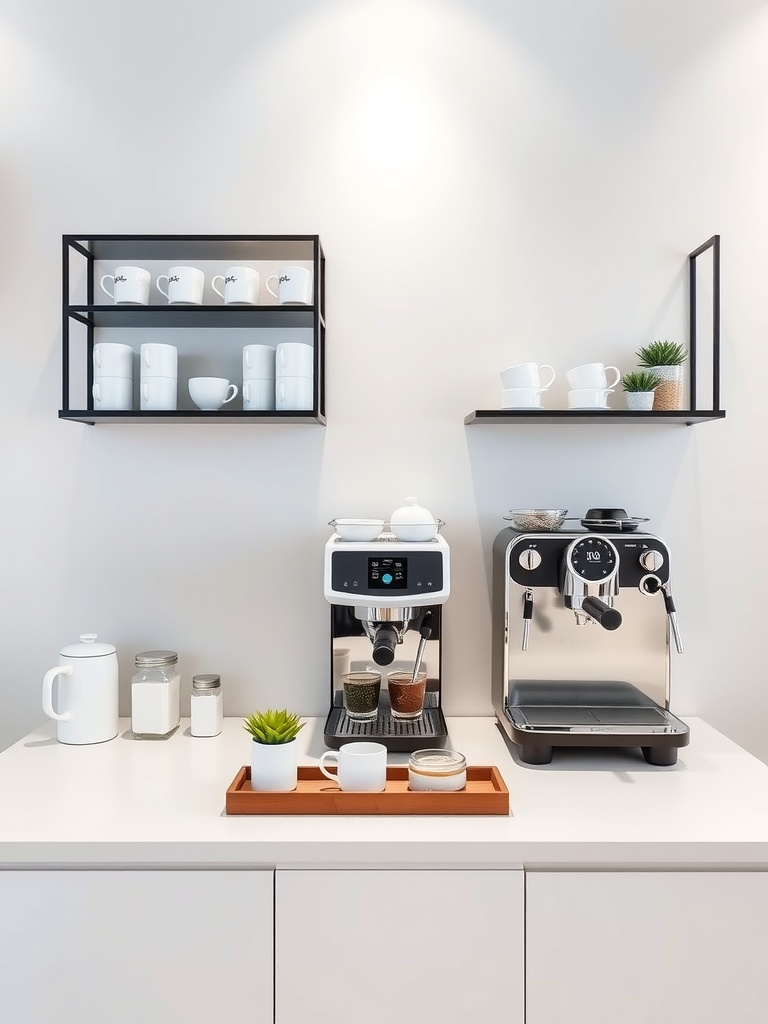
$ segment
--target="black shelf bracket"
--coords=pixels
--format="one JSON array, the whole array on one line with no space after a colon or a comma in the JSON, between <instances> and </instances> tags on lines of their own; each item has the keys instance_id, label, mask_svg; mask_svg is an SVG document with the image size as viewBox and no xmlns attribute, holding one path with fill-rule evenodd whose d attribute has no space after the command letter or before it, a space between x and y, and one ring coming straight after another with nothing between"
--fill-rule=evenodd
<instances>
[{"instance_id":1,"label":"black shelf bracket","mask_svg":"<svg viewBox=\"0 0 768 1024\"><path fill-rule=\"evenodd\" d=\"M697 409L697 260L705 252L712 250L712 399L711 408L716 411L720 411L720 235L716 234L690 253L688 258L689 262L689 375L690 405L693 410Z\"/></svg>"}]
</instances>

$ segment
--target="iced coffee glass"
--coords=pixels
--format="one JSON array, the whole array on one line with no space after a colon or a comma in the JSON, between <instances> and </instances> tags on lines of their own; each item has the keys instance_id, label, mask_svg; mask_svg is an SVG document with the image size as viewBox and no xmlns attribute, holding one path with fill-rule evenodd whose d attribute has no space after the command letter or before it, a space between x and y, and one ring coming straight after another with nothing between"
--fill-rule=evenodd
<instances>
[{"instance_id":1,"label":"iced coffee glass","mask_svg":"<svg viewBox=\"0 0 768 1024\"><path fill-rule=\"evenodd\" d=\"M392 717L396 719L417 719L422 715L426 688L426 672L419 672L414 681L412 671L397 671L388 673L387 681Z\"/></svg>"},{"instance_id":2,"label":"iced coffee glass","mask_svg":"<svg viewBox=\"0 0 768 1024\"><path fill-rule=\"evenodd\" d=\"M348 717L354 720L371 720L377 718L381 681L380 673L364 671L346 673L342 674L343 704Z\"/></svg>"}]
</instances>

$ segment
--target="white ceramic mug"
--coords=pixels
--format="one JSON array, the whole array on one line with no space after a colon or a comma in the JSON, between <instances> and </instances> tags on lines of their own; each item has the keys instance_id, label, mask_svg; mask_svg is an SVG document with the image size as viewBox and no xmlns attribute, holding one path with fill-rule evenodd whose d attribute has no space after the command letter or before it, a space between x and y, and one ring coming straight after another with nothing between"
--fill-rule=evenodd
<instances>
[{"instance_id":1,"label":"white ceramic mug","mask_svg":"<svg viewBox=\"0 0 768 1024\"><path fill-rule=\"evenodd\" d=\"M276 397L275 380L270 378L266 379L249 378L243 381L242 393L243 399L243 409L247 411L266 411L275 409Z\"/></svg>"},{"instance_id":2,"label":"white ceramic mug","mask_svg":"<svg viewBox=\"0 0 768 1024\"><path fill-rule=\"evenodd\" d=\"M569 386L572 390L587 389L611 389L615 387L621 376L621 371L615 366L607 366L602 363L590 363L575 367L567 371L566 375ZM610 383L607 378L607 371L614 371L615 377Z\"/></svg>"},{"instance_id":3,"label":"white ceramic mug","mask_svg":"<svg viewBox=\"0 0 768 1024\"><path fill-rule=\"evenodd\" d=\"M169 378L178 376L178 351L176 347L168 344L152 343L145 343L140 345L140 354L141 376L146 377L156 376Z\"/></svg>"},{"instance_id":4,"label":"white ceramic mug","mask_svg":"<svg viewBox=\"0 0 768 1024\"><path fill-rule=\"evenodd\" d=\"M190 396L199 409L206 411L217 411L221 406L230 402L238 395L239 391L238 387L225 378L213 377L193 377L187 382Z\"/></svg>"},{"instance_id":5,"label":"white ceramic mug","mask_svg":"<svg viewBox=\"0 0 768 1024\"><path fill-rule=\"evenodd\" d=\"M93 351L93 362L94 376L98 377L103 376L129 378L133 378L133 350L130 345L117 343L101 343L95 345Z\"/></svg>"},{"instance_id":6,"label":"white ceramic mug","mask_svg":"<svg viewBox=\"0 0 768 1024\"><path fill-rule=\"evenodd\" d=\"M509 367L500 373L503 389L533 388L547 390L552 384L556 375L554 368L548 364L539 365L534 362L526 362ZM545 370L550 371L551 375L546 383L541 383L541 372Z\"/></svg>"},{"instance_id":7,"label":"white ceramic mug","mask_svg":"<svg viewBox=\"0 0 768 1024\"><path fill-rule=\"evenodd\" d=\"M57 740L69 744L91 744L112 740L118 733L118 664L115 646L96 642L96 634L81 634L80 643L64 646L59 653L60 664L45 673L42 686L42 706L46 715L57 721ZM53 684L58 677L58 712L53 707Z\"/></svg>"},{"instance_id":8,"label":"white ceramic mug","mask_svg":"<svg viewBox=\"0 0 768 1024\"><path fill-rule=\"evenodd\" d=\"M321 756L319 766L322 773L328 778L337 783L342 791L367 792L382 792L386 787L387 749L383 744L372 742L353 742L342 745L338 750L327 751ZM324 767L328 761L336 762L337 771L333 774Z\"/></svg>"},{"instance_id":9,"label":"white ceramic mug","mask_svg":"<svg viewBox=\"0 0 768 1024\"><path fill-rule=\"evenodd\" d=\"M312 345L294 342L286 342L278 345L275 354L275 362L276 376L303 377L313 377L313 364L314 350Z\"/></svg>"},{"instance_id":10,"label":"white ceramic mug","mask_svg":"<svg viewBox=\"0 0 768 1024\"><path fill-rule=\"evenodd\" d=\"M576 389L568 391L568 408L573 409L608 408L608 395L614 393L613 389L605 388L594 388L590 389Z\"/></svg>"},{"instance_id":11,"label":"white ceramic mug","mask_svg":"<svg viewBox=\"0 0 768 1024\"><path fill-rule=\"evenodd\" d=\"M140 383L140 410L173 411L177 408L177 377L147 376L142 376Z\"/></svg>"},{"instance_id":12,"label":"white ceramic mug","mask_svg":"<svg viewBox=\"0 0 768 1024\"><path fill-rule=\"evenodd\" d=\"M133 378L106 376L99 376L94 379L92 390L94 401L94 408L102 410L133 410Z\"/></svg>"},{"instance_id":13,"label":"white ceramic mug","mask_svg":"<svg viewBox=\"0 0 768 1024\"><path fill-rule=\"evenodd\" d=\"M541 395L544 389L538 389L534 387L519 387L521 388L505 389L502 392L502 408L506 409L541 408Z\"/></svg>"},{"instance_id":14,"label":"white ceramic mug","mask_svg":"<svg viewBox=\"0 0 768 1024\"><path fill-rule=\"evenodd\" d=\"M214 291L224 299L225 304L240 304L255 305L259 303L260 276L257 271L249 267L236 267L227 268L225 275L216 275L212 278L211 285ZM216 287L219 281L223 283L223 292Z\"/></svg>"},{"instance_id":15,"label":"white ceramic mug","mask_svg":"<svg viewBox=\"0 0 768 1024\"><path fill-rule=\"evenodd\" d=\"M201 270L188 266L175 266L170 268L168 274L159 275L156 282L156 287L168 300L170 304L202 304L203 299L205 276ZM165 280L168 284L168 291L161 287L160 280Z\"/></svg>"},{"instance_id":16,"label":"white ceramic mug","mask_svg":"<svg viewBox=\"0 0 768 1024\"><path fill-rule=\"evenodd\" d=\"M107 274L101 277L100 285L103 291L117 304L140 304L145 305L149 304L150 281L150 273L146 269L132 266L122 266L116 268L113 274ZM105 285L106 281L112 281L112 292Z\"/></svg>"},{"instance_id":17,"label":"white ceramic mug","mask_svg":"<svg viewBox=\"0 0 768 1024\"><path fill-rule=\"evenodd\" d=\"M269 293L278 300L278 304L300 304L307 305L312 303L312 271L304 267L291 266L282 268L277 275L271 275L266 282L266 286ZM277 290L270 286L272 282L277 282Z\"/></svg>"},{"instance_id":18,"label":"white ceramic mug","mask_svg":"<svg viewBox=\"0 0 768 1024\"><path fill-rule=\"evenodd\" d=\"M274 380L276 364L276 351L273 346L257 344L243 346L243 380L253 378Z\"/></svg>"},{"instance_id":19,"label":"white ceramic mug","mask_svg":"<svg viewBox=\"0 0 768 1024\"><path fill-rule=\"evenodd\" d=\"M296 410L311 410L314 404L313 387L313 379L309 377L277 377L275 383L275 407L277 411Z\"/></svg>"}]
</instances>

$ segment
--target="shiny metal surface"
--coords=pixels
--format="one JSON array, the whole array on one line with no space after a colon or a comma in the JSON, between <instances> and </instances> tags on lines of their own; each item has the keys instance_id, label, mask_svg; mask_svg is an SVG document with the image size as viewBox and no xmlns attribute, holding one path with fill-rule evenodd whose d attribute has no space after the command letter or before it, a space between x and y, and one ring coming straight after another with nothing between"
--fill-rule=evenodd
<instances>
[{"instance_id":1,"label":"shiny metal surface","mask_svg":"<svg viewBox=\"0 0 768 1024\"><path fill-rule=\"evenodd\" d=\"M641 566L650 572L656 572L664 563L663 555L657 549L650 549L641 553L639 559Z\"/></svg>"},{"instance_id":2,"label":"shiny metal surface","mask_svg":"<svg viewBox=\"0 0 768 1024\"><path fill-rule=\"evenodd\" d=\"M393 608L354 606L354 614L357 619L374 623L381 622L408 622L416 616L417 612L413 607L394 607Z\"/></svg>"}]
</instances>

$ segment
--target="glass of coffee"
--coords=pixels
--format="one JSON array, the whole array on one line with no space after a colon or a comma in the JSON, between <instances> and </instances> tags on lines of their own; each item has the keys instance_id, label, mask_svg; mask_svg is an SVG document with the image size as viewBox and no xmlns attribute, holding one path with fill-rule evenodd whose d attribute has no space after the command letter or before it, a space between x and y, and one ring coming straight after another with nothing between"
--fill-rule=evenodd
<instances>
[{"instance_id":1,"label":"glass of coffee","mask_svg":"<svg viewBox=\"0 0 768 1024\"><path fill-rule=\"evenodd\" d=\"M389 673L387 678L392 717L398 719L417 719L422 715L424 703L426 684L426 672L419 672L414 681L412 671L398 671Z\"/></svg>"},{"instance_id":2,"label":"glass of coffee","mask_svg":"<svg viewBox=\"0 0 768 1024\"><path fill-rule=\"evenodd\" d=\"M344 673L342 676L343 704L348 717L355 720L370 720L377 718L381 681L381 673L366 671Z\"/></svg>"}]
</instances>

